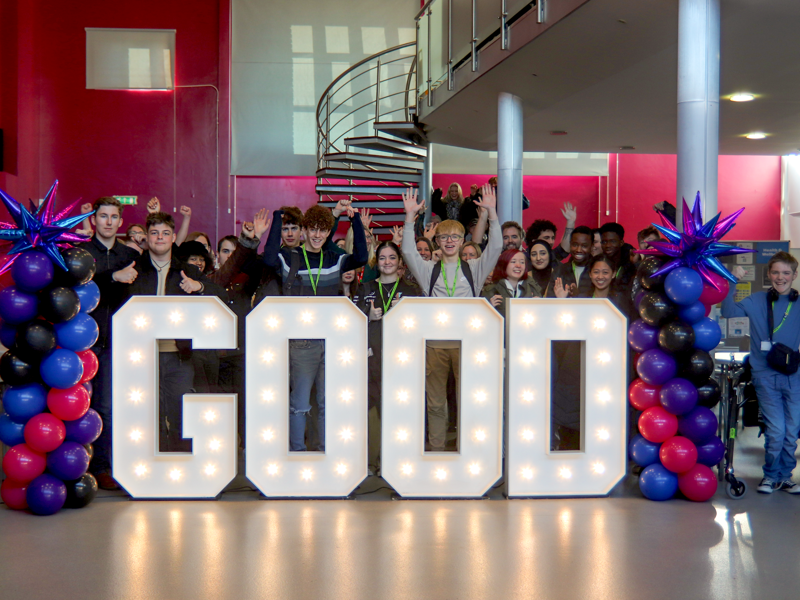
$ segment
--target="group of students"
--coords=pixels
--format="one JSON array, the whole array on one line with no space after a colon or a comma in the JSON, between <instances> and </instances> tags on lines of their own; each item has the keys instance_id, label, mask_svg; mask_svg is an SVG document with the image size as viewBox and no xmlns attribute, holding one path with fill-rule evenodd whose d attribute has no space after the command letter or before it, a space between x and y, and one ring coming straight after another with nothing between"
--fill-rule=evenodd
<instances>
[{"instance_id":1,"label":"group of students","mask_svg":"<svg viewBox=\"0 0 800 600\"><path fill-rule=\"evenodd\" d=\"M129 225L124 236L117 236L123 224L123 208L115 198L105 197L82 209L95 212L88 221L94 228L92 240L82 245L95 257L102 303L95 313L101 333L95 350L101 362L92 402L106 426L96 445L92 468L102 488L116 488L111 471L111 317L130 295L218 295L239 317L239 345L237 350L194 350L188 340L159 340L160 448L166 451L189 451L192 443L181 436L181 396L189 391L239 393L239 433L244 438L244 375L245 317L265 296L348 296L369 318L369 406L381 414L381 319L403 296L484 297L503 315L506 298L553 297L607 297L628 315L636 259L620 225L611 222L598 230L575 226L576 210L567 203L562 211L568 223L560 244L555 247L556 225L538 219L525 231L517 222L498 223L495 190L491 181L464 199L456 183L444 195L434 195L432 218L423 226L425 206L411 188L404 196L405 224L394 229L392 239L380 242L372 235L369 211L356 211L349 200L340 200L332 211L316 204L303 213L297 207L285 206L274 212L271 224L265 209L243 224L239 236L227 236L218 241L215 258L208 234L189 231L191 208L180 207L183 220L179 229L155 198L149 202L146 223ZM292 340L289 349L290 377L289 420L290 451L325 450L325 348L323 340ZM453 449L447 435L453 431L458 402L460 356L458 342L430 341L426 350L427 451ZM344 240L333 240L341 215L348 215L351 225ZM379 457L370 453L372 470L379 469ZM262 255L257 251L266 236Z\"/></svg>"}]
</instances>

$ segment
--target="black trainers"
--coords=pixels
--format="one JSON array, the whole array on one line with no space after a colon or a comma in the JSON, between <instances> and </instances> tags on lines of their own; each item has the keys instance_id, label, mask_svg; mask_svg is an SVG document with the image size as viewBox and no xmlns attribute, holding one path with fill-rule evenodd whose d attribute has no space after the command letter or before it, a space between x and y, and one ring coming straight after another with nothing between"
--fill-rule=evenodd
<instances>
[{"instance_id":1,"label":"black trainers","mask_svg":"<svg viewBox=\"0 0 800 600\"><path fill-rule=\"evenodd\" d=\"M771 479L766 477L762 479L757 488L757 493L769 494L773 493L775 490L780 488L782 484Z\"/></svg>"},{"instance_id":2,"label":"black trainers","mask_svg":"<svg viewBox=\"0 0 800 600\"><path fill-rule=\"evenodd\" d=\"M781 482L779 488L782 491L784 491L790 494L800 494L800 485L797 484L790 479L788 479Z\"/></svg>"}]
</instances>

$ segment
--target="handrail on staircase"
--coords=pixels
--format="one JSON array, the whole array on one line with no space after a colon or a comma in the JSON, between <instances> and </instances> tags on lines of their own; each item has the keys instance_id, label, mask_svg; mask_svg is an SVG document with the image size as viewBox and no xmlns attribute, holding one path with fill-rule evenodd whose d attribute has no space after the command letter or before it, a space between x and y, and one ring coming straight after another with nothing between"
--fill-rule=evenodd
<instances>
[{"instance_id":1,"label":"handrail on staircase","mask_svg":"<svg viewBox=\"0 0 800 600\"><path fill-rule=\"evenodd\" d=\"M359 127L372 121L378 121L382 115L380 102L403 94L404 107L389 109L382 116L404 111L406 122L411 120L411 108L416 107L416 87L415 82L417 59L416 52L384 60L382 58L405 49L416 47L416 42L412 41L392 47L365 58L351 66L332 81L321 95L316 109L317 127L317 159L318 169L325 166L324 154L343 151L335 144ZM331 139L331 130L351 115L375 103L374 115L368 119L361 121L344 132L335 131L335 139ZM351 110L342 116L337 113L338 120L332 124L335 112L354 97L374 89L374 99ZM358 78L373 72L376 71L375 80L341 100L335 95ZM404 91L381 95L381 85L402 77L406 78ZM396 69L392 75L385 66L394 65L406 59L409 65L407 70L398 75ZM374 64L365 69L361 68L370 63Z\"/></svg>"}]
</instances>

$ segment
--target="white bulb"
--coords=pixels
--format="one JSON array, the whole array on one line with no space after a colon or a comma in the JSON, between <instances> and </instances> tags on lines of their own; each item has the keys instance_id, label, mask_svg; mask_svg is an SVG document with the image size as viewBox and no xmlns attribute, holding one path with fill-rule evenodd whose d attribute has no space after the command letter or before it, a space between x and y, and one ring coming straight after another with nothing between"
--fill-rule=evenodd
<instances>
[{"instance_id":1,"label":"white bulb","mask_svg":"<svg viewBox=\"0 0 800 600\"><path fill-rule=\"evenodd\" d=\"M482 325L482 320L476 317L471 320L471 325L473 329L479 329Z\"/></svg>"},{"instance_id":2,"label":"white bulb","mask_svg":"<svg viewBox=\"0 0 800 600\"><path fill-rule=\"evenodd\" d=\"M611 361L611 355L607 352L602 352L597 356L598 360L601 364L605 364Z\"/></svg>"},{"instance_id":3,"label":"white bulb","mask_svg":"<svg viewBox=\"0 0 800 600\"><path fill-rule=\"evenodd\" d=\"M222 445L221 441L215 438L209 442L209 446L210 450L215 451L216 451L220 450Z\"/></svg>"},{"instance_id":4,"label":"white bulb","mask_svg":"<svg viewBox=\"0 0 800 600\"><path fill-rule=\"evenodd\" d=\"M275 463L271 463L267 465L267 469L266 469L268 474L273 476L277 474L279 470L278 465Z\"/></svg>"},{"instance_id":5,"label":"white bulb","mask_svg":"<svg viewBox=\"0 0 800 600\"><path fill-rule=\"evenodd\" d=\"M140 390L132 389L130 395L130 400L135 403L137 403L141 401L143 396L142 392Z\"/></svg>"},{"instance_id":6,"label":"white bulb","mask_svg":"<svg viewBox=\"0 0 800 600\"><path fill-rule=\"evenodd\" d=\"M212 316L208 315L210 316L205 317L204 322L205 327L210 329L215 327L217 323L216 321L216 317Z\"/></svg>"},{"instance_id":7,"label":"white bulb","mask_svg":"<svg viewBox=\"0 0 800 600\"><path fill-rule=\"evenodd\" d=\"M205 466L204 471L207 476L213 476L216 472L217 469L215 465L211 464L209 464Z\"/></svg>"},{"instance_id":8,"label":"white bulb","mask_svg":"<svg viewBox=\"0 0 800 600\"><path fill-rule=\"evenodd\" d=\"M474 431L474 436L477 441L482 442L486 440L487 436L486 431L482 429L478 429Z\"/></svg>"},{"instance_id":9,"label":"white bulb","mask_svg":"<svg viewBox=\"0 0 800 600\"><path fill-rule=\"evenodd\" d=\"M572 477L572 473L570 469L567 467L561 467L559 470L559 476L565 479L569 479Z\"/></svg>"},{"instance_id":10,"label":"white bulb","mask_svg":"<svg viewBox=\"0 0 800 600\"><path fill-rule=\"evenodd\" d=\"M146 317L144 316L139 316L135 318L134 322L135 326L139 329L143 329L148 325L148 321Z\"/></svg>"},{"instance_id":11,"label":"white bulb","mask_svg":"<svg viewBox=\"0 0 800 600\"><path fill-rule=\"evenodd\" d=\"M352 399L353 398L353 394L350 390L346 389L341 391L340 396L341 400L346 403L349 403Z\"/></svg>"},{"instance_id":12,"label":"white bulb","mask_svg":"<svg viewBox=\"0 0 800 600\"><path fill-rule=\"evenodd\" d=\"M143 435L141 431L137 429L135 429L131 431L130 435L130 439L135 442L137 442L141 440Z\"/></svg>"},{"instance_id":13,"label":"white bulb","mask_svg":"<svg viewBox=\"0 0 800 600\"><path fill-rule=\"evenodd\" d=\"M306 481L310 481L313 477L313 472L310 468L306 468L301 471L301 475L302 479Z\"/></svg>"},{"instance_id":14,"label":"white bulb","mask_svg":"<svg viewBox=\"0 0 800 600\"><path fill-rule=\"evenodd\" d=\"M525 313L522 318L522 321L524 325L529 325L533 324L534 320L534 317L532 313Z\"/></svg>"},{"instance_id":15,"label":"white bulb","mask_svg":"<svg viewBox=\"0 0 800 600\"><path fill-rule=\"evenodd\" d=\"M406 329L410 330L411 329L415 326L415 322L413 318L411 317L406 317L403 321L403 325Z\"/></svg>"},{"instance_id":16,"label":"white bulb","mask_svg":"<svg viewBox=\"0 0 800 600\"><path fill-rule=\"evenodd\" d=\"M262 432L262 438L267 442L271 441L275 438L275 434L273 430L271 429L267 429Z\"/></svg>"},{"instance_id":17,"label":"white bulb","mask_svg":"<svg viewBox=\"0 0 800 600\"><path fill-rule=\"evenodd\" d=\"M408 463L404 463L401 467L401 471L403 475L411 475L413 472L413 468L412 464Z\"/></svg>"},{"instance_id":18,"label":"white bulb","mask_svg":"<svg viewBox=\"0 0 800 600\"><path fill-rule=\"evenodd\" d=\"M570 325L573 321L573 315L568 313L563 313L561 316L561 323L565 325Z\"/></svg>"},{"instance_id":19,"label":"white bulb","mask_svg":"<svg viewBox=\"0 0 800 600\"><path fill-rule=\"evenodd\" d=\"M340 475L345 475L347 472L347 465L343 463L338 463L336 466L336 473Z\"/></svg>"},{"instance_id":20,"label":"white bulb","mask_svg":"<svg viewBox=\"0 0 800 600\"><path fill-rule=\"evenodd\" d=\"M272 402L274 399L274 392L271 390L264 390L262 393L262 400L266 402Z\"/></svg>"},{"instance_id":21,"label":"white bulb","mask_svg":"<svg viewBox=\"0 0 800 600\"><path fill-rule=\"evenodd\" d=\"M533 402L534 398L534 392L530 390L526 390L522 392L522 400L525 402L529 402L527 403Z\"/></svg>"},{"instance_id":22,"label":"white bulb","mask_svg":"<svg viewBox=\"0 0 800 600\"><path fill-rule=\"evenodd\" d=\"M595 329L603 329L606 327L606 323L605 319L599 318L595 319L593 324Z\"/></svg>"},{"instance_id":23,"label":"white bulb","mask_svg":"<svg viewBox=\"0 0 800 600\"><path fill-rule=\"evenodd\" d=\"M262 353L262 361L268 364L272 362L274 360L275 356L273 352L269 351L266 351Z\"/></svg>"},{"instance_id":24,"label":"white bulb","mask_svg":"<svg viewBox=\"0 0 800 600\"><path fill-rule=\"evenodd\" d=\"M353 360L353 356L351 351L347 350L343 350L340 354L340 359L343 365L344 364L348 364Z\"/></svg>"},{"instance_id":25,"label":"white bulb","mask_svg":"<svg viewBox=\"0 0 800 600\"><path fill-rule=\"evenodd\" d=\"M409 359L409 355L406 351L402 351L398 353L397 357L398 361L402 363L406 363Z\"/></svg>"},{"instance_id":26,"label":"white bulb","mask_svg":"<svg viewBox=\"0 0 800 600\"><path fill-rule=\"evenodd\" d=\"M606 440L610 439L610 434L608 430L604 428L598 429L597 436L600 440Z\"/></svg>"},{"instance_id":27,"label":"white bulb","mask_svg":"<svg viewBox=\"0 0 800 600\"><path fill-rule=\"evenodd\" d=\"M476 362L480 363L481 364L486 363L487 359L487 354L484 352L480 352L476 353L475 358Z\"/></svg>"},{"instance_id":28,"label":"white bulb","mask_svg":"<svg viewBox=\"0 0 800 600\"><path fill-rule=\"evenodd\" d=\"M175 468L170 471L169 475L170 477L173 481L177 481L181 479L182 474L180 470L181 469Z\"/></svg>"},{"instance_id":29,"label":"white bulb","mask_svg":"<svg viewBox=\"0 0 800 600\"><path fill-rule=\"evenodd\" d=\"M533 470L530 468L523 468L521 471L521 476L525 479L529 480L533 478Z\"/></svg>"},{"instance_id":30,"label":"white bulb","mask_svg":"<svg viewBox=\"0 0 800 600\"><path fill-rule=\"evenodd\" d=\"M266 322L267 326L271 329L274 329L278 327L279 323L278 319L276 317L272 316L268 318L267 318Z\"/></svg>"},{"instance_id":31,"label":"white bulb","mask_svg":"<svg viewBox=\"0 0 800 600\"><path fill-rule=\"evenodd\" d=\"M603 464L599 462L597 462L593 464L593 471L597 474L602 474L605 472L605 468Z\"/></svg>"},{"instance_id":32,"label":"white bulb","mask_svg":"<svg viewBox=\"0 0 800 600\"><path fill-rule=\"evenodd\" d=\"M529 351L523 351L521 356L522 362L529 365L535 361L535 357L533 352Z\"/></svg>"},{"instance_id":33,"label":"white bulb","mask_svg":"<svg viewBox=\"0 0 800 600\"><path fill-rule=\"evenodd\" d=\"M484 391L477 391L475 394L475 400L480 403L486 402L487 398L487 393Z\"/></svg>"},{"instance_id":34,"label":"white bulb","mask_svg":"<svg viewBox=\"0 0 800 600\"><path fill-rule=\"evenodd\" d=\"M441 481L445 480L447 477L447 471L443 468L437 468L434 474L435 478Z\"/></svg>"},{"instance_id":35,"label":"white bulb","mask_svg":"<svg viewBox=\"0 0 800 600\"><path fill-rule=\"evenodd\" d=\"M409 393L408 392L404 390L400 390L397 394L397 400L404 403L408 401L409 397Z\"/></svg>"},{"instance_id":36,"label":"white bulb","mask_svg":"<svg viewBox=\"0 0 800 600\"><path fill-rule=\"evenodd\" d=\"M396 431L396 436L398 440L399 441L404 442L408 440L409 438L409 434L408 430L404 429L400 429Z\"/></svg>"},{"instance_id":37,"label":"white bulb","mask_svg":"<svg viewBox=\"0 0 800 600\"><path fill-rule=\"evenodd\" d=\"M341 430L340 435L343 441L349 441L353 439L354 435L353 431L349 428L345 428Z\"/></svg>"},{"instance_id":38,"label":"white bulb","mask_svg":"<svg viewBox=\"0 0 800 600\"><path fill-rule=\"evenodd\" d=\"M175 324L179 323L182 319L182 315L178 310L171 312L169 316L169 320L174 324Z\"/></svg>"},{"instance_id":39,"label":"white bulb","mask_svg":"<svg viewBox=\"0 0 800 600\"><path fill-rule=\"evenodd\" d=\"M534 438L534 432L529 429L525 429L521 432L521 436L523 440L528 441L532 441Z\"/></svg>"},{"instance_id":40,"label":"white bulb","mask_svg":"<svg viewBox=\"0 0 800 600\"><path fill-rule=\"evenodd\" d=\"M134 363L138 363L142 360L142 356L141 352L137 351L134 351L130 353L129 357L131 362Z\"/></svg>"},{"instance_id":41,"label":"white bulb","mask_svg":"<svg viewBox=\"0 0 800 600\"><path fill-rule=\"evenodd\" d=\"M737 102L747 102L751 101L755 99L755 95L748 93L736 93L729 97L730 101Z\"/></svg>"},{"instance_id":42,"label":"white bulb","mask_svg":"<svg viewBox=\"0 0 800 600\"><path fill-rule=\"evenodd\" d=\"M469 473L473 475L477 475L481 473L481 468L479 464L477 463L471 463L468 467Z\"/></svg>"},{"instance_id":43,"label":"white bulb","mask_svg":"<svg viewBox=\"0 0 800 600\"><path fill-rule=\"evenodd\" d=\"M339 329L344 329L347 325L348 321L346 317L341 316L336 318L336 324Z\"/></svg>"},{"instance_id":44,"label":"white bulb","mask_svg":"<svg viewBox=\"0 0 800 600\"><path fill-rule=\"evenodd\" d=\"M147 467L143 464L138 464L134 469L134 471L137 476L142 477L147 473Z\"/></svg>"},{"instance_id":45,"label":"white bulb","mask_svg":"<svg viewBox=\"0 0 800 600\"><path fill-rule=\"evenodd\" d=\"M304 311L301 315L301 320L305 323L311 323L313 319L313 314L309 311Z\"/></svg>"},{"instance_id":46,"label":"white bulb","mask_svg":"<svg viewBox=\"0 0 800 600\"><path fill-rule=\"evenodd\" d=\"M213 410L209 409L203 415L206 421L210 423L216 420L217 416L216 412Z\"/></svg>"},{"instance_id":47,"label":"white bulb","mask_svg":"<svg viewBox=\"0 0 800 600\"><path fill-rule=\"evenodd\" d=\"M437 315L437 320L440 324L444 324L448 322L449 317L447 313L442 312Z\"/></svg>"},{"instance_id":48,"label":"white bulb","mask_svg":"<svg viewBox=\"0 0 800 600\"><path fill-rule=\"evenodd\" d=\"M606 403L610 401L611 399L611 395L609 391L607 390L599 390L597 393L597 397L598 401L602 403Z\"/></svg>"}]
</instances>

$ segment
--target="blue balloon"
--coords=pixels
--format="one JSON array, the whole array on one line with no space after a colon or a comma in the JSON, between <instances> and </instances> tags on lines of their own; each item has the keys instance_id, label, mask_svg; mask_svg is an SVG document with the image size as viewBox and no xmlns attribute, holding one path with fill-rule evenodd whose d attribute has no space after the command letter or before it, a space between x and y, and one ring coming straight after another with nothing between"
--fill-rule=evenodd
<instances>
[{"instance_id":1,"label":"blue balloon","mask_svg":"<svg viewBox=\"0 0 800 600\"><path fill-rule=\"evenodd\" d=\"M42 362L40 368L40 373L43 380L48 386L61 389L67 389L77 384L83 375L83 363L74 351L62 348L57 348L46 357Z\"/></svg>"},{"instance_id":2,"label":"blue balloon","mask_svg":"<svg viewBox=\"0 0 800 600\"><path fill-rule=\"evenodd\" d=\"M637 371L640 377L647 383L654 385L662 385L674 377L677 372L677 364L674 357L659 348L648 350L641 355L637 362Z\"/></svg>"},{"instance_id":3,"label":"blue balloon","mask_svg":"<svg viewBox=\"0 0 800 600\"><path fill-rule=\"evenodd\" d=\"M63 348L77 352L83 351L92 347L97 341L99 334L98 326L95 320L89 315L82 312L70 320L54 324L56 334L57 344Z\"/></svg>"},{"instance_id":4,"label":"blue balloon","mask_svg":"<svg viewBox=\"0 0 800 600\"><path fill-rule=\"evenodd\" d=\"M35 318L38 313L38 300L37 296L27 293L19 289L15 286L11 286L0 291L0 317L9 324L13 325L20 324Z\"/></svg>"},{"instance_id":5,"label":"blue balloon","mask_svg":"<svg viewBox=\"0 0 800 600\"><path fill-rule=\"evenodd\" d=\"M680 307L678 313L680 320L690 325L692 325L706 317L706 307L702 302L698 301L695 303Z\"/></svg>"},{"instance_id":6,"label":"blue balloon","mask_svg":"<svg viewBox=\"0 0 800 600\"><path fill-rule=\"evenodd\" d=\"M661 445L660 443L654 443L647 440L642 436L638 434L631 440L629 447L630 458L638 465L642 467L646 467L652 464L660 463L659 453Z\"/></svg>"},{"instance_id":7,"label":"blue balloon","mask_svg":"<svg viewBox=\"0 0 800 600\"><path fill-rule=\"evenodd\" d=\"M715 467L724 458L726 450L725 444L716 436L710 439L709 441L702 445L697 446L697 453L698 455L697 462L710 467Z\"/></svg>"},{"instance_id":8,"label":"blue balloon","mask_svg":"<svg viewBox=\"0 0 800 600\"><path fill-rule=\"evenodd\" d=\"M12 266L11 270L11 274L16 285L21 289L30 292L36 292L44 288L52 282L54 275L54 265L48 256L43 253L31 250L23 253L18 257Z\"/></svg>"},{"instance_id":9,"label":"blue balloon","mask_svg":"<svg viewBox=\"0 0 800 600\"><path fill-rule=\"evenodd\" d=\"M23 385L15 386L8 388L3 397L3 405L11 420L19 424L25 424L29 419L38 414L45 411L47 407L47 391L44 386L38 383L31 383Z\"/></svg>"},{"instance_id":10,"label":"blue balloon","mask_svg":"<svg viewBox=\"0 0 800 600\"><path fill-rule=\"evenodd\" d=\"M87 471L90 460L89 454L82 444L71 441L65 441L57 448L51 452L47 453L47 467L49 472L56 477L64 481L79 479Z\"/></svg>"},{"instance_id":11,"label":"blue balloon","mask_svg":"<svg viewBox=\"0 0 800 600\"><path fill-rule=\"evenodd\" d=\"M680 418L678 430L681 435L687 438L698 446L706 444L716 435L718 424L717 418L710 409L702 406L697 406L688 413Z\"/></svg>"},{"instance_id":12,"label":"blue balloon","mask_svg":"<svg viewBox=\"0 0 800 600\"><path fill-rule=\"evenodd\" d=\"M679 267L671 271L667 276L664 283L664 289L667 296L675 303L681 305L691 305L698 301L703 291L703 282L699 273L693 269L685 267Z\"/></svg>"},{"instance_id":13,"label":"blue balloon","mask_svg":"<svg viewBox=\"0 0 800 600\"><path fill-rule=\"evenodd\" d=\"M660 464L651 464L642 471L639 478L639 487L645 497L651 500L658 501L664 501L673 497L678 489L678 479L677 475L669 471Z\"/></svg>"},{"instance_id":14,"label":"blue balloon","mask_svg":"<svg viewBox=\"0 0 800 600\"><path fill-rule=\"evenodd\" d=\"M66 440L75 442L82 445L91 444L98 438L102 431L103 427L102 418L95 410L90 408L84 416L79 419L71 421L64 421L66 432Z\"/></svg>"},{"instance_id":15,"label":"blue balloon","mask_svg":"<svg viewBox=\"0 0 800 600\"><path fill-rule=\"evenodd\" d=\"M709 352L718 346L721 340L722 336L721 330L717 322L705 316L702 320L692 325L695 333L695 342L694 347Z\"/></svg>"},{"instance_id":16,"label":"blue balloon","mask_svg":"<svg viewBox=\"0 0 800 600\"><path fill-rule=\"evenodd\" d=\"M697 389L693 383L683 378L673 378L661 387L659 399L661 404L666 411L675 415L682 415L689 412L697 405L698 397L698 393Z\"/></svg>"},{"instance_id":17,"label":"blue balloon","mask_svg":"<svg viewBox=\"0 0 800 600\"><path fill-rule=\"evenodd\" d=\"M0 327L0 343L7 348L11 348L14 344L16 340L17 328L11 325L4 322Z\"/></svg>"},{"instance_id":18,"label":"blue balloon","mask_svg":"<svg viewBox=\"0 0 800 600\"><path fill-rule=\"evenodd\" d=\"M12 447L18 444L25 443L24 435L23 433L25 424L21 423L15 423L7 413L0 415L0 441L7 446Z\"/></svg>"},{"instance_id":19,"label":"blue balloon","mask_svg":"<svg viewBox=\"0 0 800 600\"><path fill-rule=\"evenodd\" d=\"M639 319L630 325L628 332L628 341L631 348L640 353L658 347L658 340L659 328L648 324L643 319Z\"/></svg>"},{"instance_id":20,"label":"blue balloon","mask_svg":"<svg viewBox=\"0 0 800 600\"><path fill-rule=\"evenodd\" d=\"M65 484L54 476L45 473L32 480L28 486L26 493L26 498L29 509L35 514L40 515L52 515L59 511L65 504L67 497L67 489Z\"/></svg>"},{"instance_id":21,"label":"blue balloon","mask_svg":"<svg viewBox=\"0 0 800 600\"><path fill-rule=\"evenodd\" d=\"M98 286L94 281L90 281L85 284L73 287L73 290L77 293L80 300L80 312L89 314L98 306L100 299L100 291Z\"/></svg>"}]
</instances>

